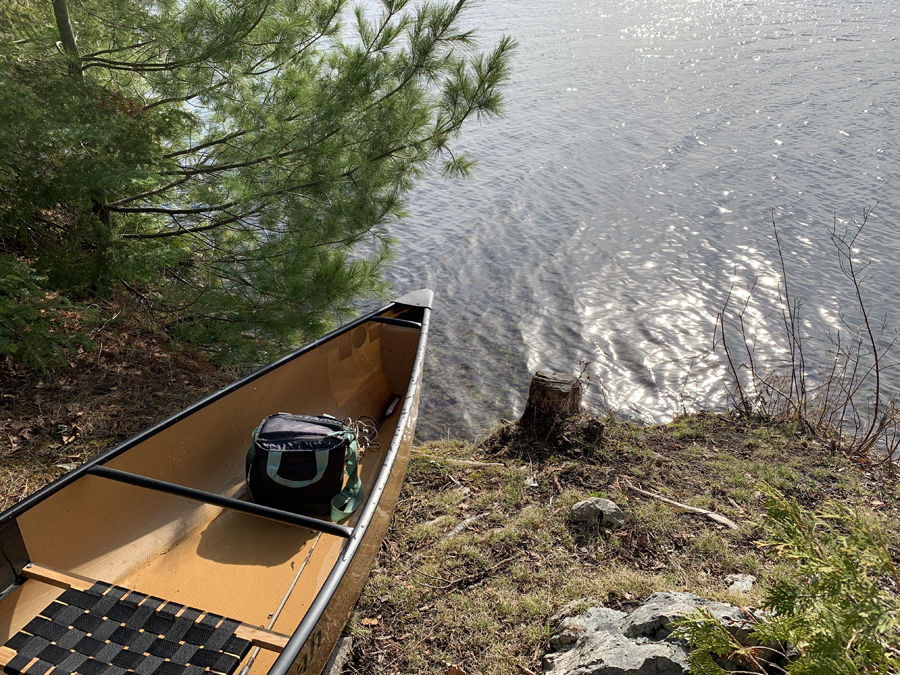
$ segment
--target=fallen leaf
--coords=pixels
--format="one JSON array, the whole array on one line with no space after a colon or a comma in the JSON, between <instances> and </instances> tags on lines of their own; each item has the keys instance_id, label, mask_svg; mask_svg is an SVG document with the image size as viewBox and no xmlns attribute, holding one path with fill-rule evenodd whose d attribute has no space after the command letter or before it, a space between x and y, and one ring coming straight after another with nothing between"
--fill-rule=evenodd
<instances>
[{"instance_id":1,"label":"fallen leaf","mask_svg":"<svg viewBox=\"0 0 900 675\"><path fill-rule=\"evenodd\" d=\"M447 668L446 675L465 675L464 671L459 667L453 664L449 664Z\"/></svg>"}]
</instances>

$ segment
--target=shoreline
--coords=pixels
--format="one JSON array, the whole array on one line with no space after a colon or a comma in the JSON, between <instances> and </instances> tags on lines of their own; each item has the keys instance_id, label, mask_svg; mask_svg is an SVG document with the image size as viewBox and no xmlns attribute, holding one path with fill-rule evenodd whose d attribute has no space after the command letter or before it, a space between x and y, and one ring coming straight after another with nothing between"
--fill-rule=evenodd
<instances>
[{"instance_id":1,"label":"shoreline","mask_svg":"<svg viewBox=\"0 0 900 675\"><path fill-rule=\"evenodd\" d=\"M796 426L771 420L741 418L728 412L685 414L665 424L641 425L608 417L601 437L591 416L578 414L551 428L532 429L505 422L476 443L451 438L416 445L394 518L346 631L354 639L343 673L415 673L446 675L451 664L464 674L539 673L554 629L553 616L567 604L583 608L592 603L630 612L652 593L685 591L742 606L758 606L767 590L791 569L759 546L766 485L815 510L830 499L851 505L882 526L895 550L900 550L900 488L872 466L854 460L799 432ZM172 346L163 333L130 327L102 339L103 351L76 355L70 368L42 375L2 362L0 425L4 509L114 444L236 379L239 373L211 366L201 354ZM593 496L614 501L626 515L623 526L615 531L571 522L572 506ZM746 593L729 590L727 576L754 575L757 583ZM700 514L673 507L672 502L720 515L736 524L736 531Z\"/></svg>"}]
</instances>

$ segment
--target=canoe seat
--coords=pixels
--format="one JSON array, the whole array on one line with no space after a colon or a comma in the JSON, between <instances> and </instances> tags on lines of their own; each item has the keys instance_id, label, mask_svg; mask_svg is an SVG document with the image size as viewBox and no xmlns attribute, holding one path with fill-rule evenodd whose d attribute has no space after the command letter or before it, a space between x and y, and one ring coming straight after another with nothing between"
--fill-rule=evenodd
<instances>
[{"instance_id":1,"label":"canoe seat","mask_svg":"<svg viewBox=\"0 0 900 675\"><path fill-rule=\"evenodd\" d=\"M83 590L70 587L2 647L5 672L11 675L68 675L75 672L90 675L123 675L128 671L141 675L200 675L207 672L229 675L234 672L254 641L237 636L241 628L253 629L235 620L102 582L97 582Z\"/></svg>"}]
</instances>

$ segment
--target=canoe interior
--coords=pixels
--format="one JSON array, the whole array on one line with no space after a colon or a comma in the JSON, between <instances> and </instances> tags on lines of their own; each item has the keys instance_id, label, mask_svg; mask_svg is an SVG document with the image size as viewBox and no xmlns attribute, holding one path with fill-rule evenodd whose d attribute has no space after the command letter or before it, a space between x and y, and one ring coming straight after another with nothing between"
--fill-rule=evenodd
<instances>
[{"instance_id":1,"label":"canoe interior","mask_svg":"<svg viewBox=\"0 0 900 675\"><path fill-rule=\"evenodd\" d=\"M18 523L31 560L236 619L254 626L266 626L302 564L307 566L272 630L292 634L341 553L345 539L192 501L172 495L85 475L19 516ZM232 391L108 461L106 466L227 496L245 498L244 462L252 431L265 416L278 412L333 415L338 418L380 415L393 396L406 397L420 335L416 328L367 322L328 341ZM0 645L61 593L60 589L30 579L0 603ZM361 476L367 497L397 428L397 411L379 429L380 448L367 448L361 462ZM266 673L277 655L263 650L253 667L253 673ZM415 310L406 309L403 318L416 319ZM345 524L353 525L358 513ZM398 315L396 308L384 316Z\"/></svg>"}]
</instances>

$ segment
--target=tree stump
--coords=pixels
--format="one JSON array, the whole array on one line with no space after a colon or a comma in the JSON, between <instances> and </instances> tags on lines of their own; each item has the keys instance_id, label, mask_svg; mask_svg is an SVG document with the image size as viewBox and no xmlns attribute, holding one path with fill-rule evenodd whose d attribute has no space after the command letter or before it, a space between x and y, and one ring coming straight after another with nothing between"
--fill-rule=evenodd
<instances>
[{"instance_id":1,"label":"tree stump","mask_svg":"<svg viewBox=\"0 0 900 675\"><path fill-rule=\"evenodd\" d=\"M530 387L528 401L521 420L530 420L540 416L567 417L581 412L583 389L579 377L548 371L538 371L533 377Z\"/></svg>"}]
</instances>

